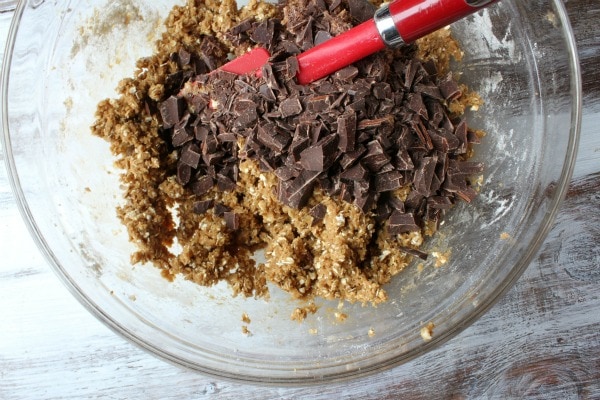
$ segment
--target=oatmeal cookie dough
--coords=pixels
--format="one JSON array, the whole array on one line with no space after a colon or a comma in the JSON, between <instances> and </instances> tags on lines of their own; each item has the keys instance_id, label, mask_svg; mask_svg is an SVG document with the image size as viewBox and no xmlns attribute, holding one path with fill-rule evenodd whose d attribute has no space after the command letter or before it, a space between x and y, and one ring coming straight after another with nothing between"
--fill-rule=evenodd
<instances>
[{"instance_id":1,"label":"oatmeal cookie dough","mask_svg":"<svg viewBox=\"0 0 600 400\"><path fill-rule=\"evenodd\" d=\"M138 250L132 255L132 263L151 263L161 269L164 277L170 279L179 274L201 285L211 286L221 281L227 282L235 295L268 297L267 282L273 283L298 299L324 298L376 304L388 299L383 286L407 265L412 255L425 256L419 250L425 231L433 232L436 226L424 220L420 227L414 228L414 223L398 217L394 226L411 227L391 233L386 224L381 222L374 208L360 207L350 198L329 195L324 188L317 186L306 197L303 205L281 202L280 178L256 158L240 157L226 173L236 177L203 187L203 177L211 172L181 168L183 147L177 147L174 133L161 110L167 100L176 95L181 81L203 75L227 61L228 57L242 54L254 45L251 38L233 34L234 28L251 22L257 24L274 18L290 30L301 31L295 18L308 7L325 6L319 21L325 21L332 34L346 29L354 22L346 1L293 1L286 5L275 6L255 1L238 11L233 0L190 1L185 6L174 8L166 20L166 32L156 46L156 54L138 61L134 77L122 80L119 85L120 98L105 100L98 105L97 119L92 128L94 134L109 141L121 174L125 203L116 211ZM441 42L456 55L458 50L452 38L443 32L443 37L435 37L419 46L418 54L437 63L440 75L447 71L447 58L438 51ZM445 98L450 109L448 118L457 118L465 102L476 103L478 99L472 95L466 101L464 88L453 88L456 92ZM414 183L407 182L386 196L409 202ZM228 135L227 150L241 155L247 142L245 137ZM186 155L208 158L210 167L214 154L198 150ZM453 189L469 201L469 188L456 182L458 189ZM253 257L258 249L264 250L266 262L258 265ZM458 179L464 180L464 171L457 170ZM218 107L209 101L201 107ZM377 122L372 122L375 129L383 123ZM439 207L450 206L445 201Z\"/></svg>"}]
</instances>

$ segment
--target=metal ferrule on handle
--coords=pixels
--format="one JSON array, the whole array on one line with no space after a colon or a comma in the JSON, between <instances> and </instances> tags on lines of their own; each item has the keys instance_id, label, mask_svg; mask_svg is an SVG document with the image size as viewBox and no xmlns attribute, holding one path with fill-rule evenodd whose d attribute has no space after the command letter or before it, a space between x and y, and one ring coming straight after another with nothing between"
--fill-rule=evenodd
<instances>
[{"instance_id":1,"label":"metal ferrule on handle","mask_svg":"<svg viewBox=\"0 0 600 400\"><path fill-rule=\"evenodd\" d=\"M454 22L499 0L397 0L379 8L374 17L375 24L383 42L390 47L397 47L415 40Z\"/></svg>"}]
</instances>

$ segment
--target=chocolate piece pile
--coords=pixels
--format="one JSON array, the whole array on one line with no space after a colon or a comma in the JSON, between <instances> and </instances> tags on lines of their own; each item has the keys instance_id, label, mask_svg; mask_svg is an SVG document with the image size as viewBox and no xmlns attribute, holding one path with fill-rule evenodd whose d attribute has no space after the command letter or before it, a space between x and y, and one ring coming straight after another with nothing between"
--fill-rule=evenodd
<instances>
[{"instance_id":1,"label":"chocolate piece pile","mask_svg":"<svg viewBox=\"0 0 600 400\"><path fill-rule=\"evenodd\" d=\"M425 220L437 222L445 211L459 198L470 202L476 194L466 177L482 171L482 164L465 161L469 144L477 141L476 135L468 130L465 120L448 115L447 104L462 94L451 75L439 76L432 62L422 63L416 59L412 48L382 52L345 68L326 78L306 86L298 86L293 79L298 67L294 56L362 20L371 13L343 1L328 2L313 0L294 10L302 15L286 15L287 25L278 20L257 21L245 20L231 30L228 37L234 44L246 47L257 45L267 48L272 55L271 63L263 67L260 79L253 74L241 76L223 72L204 73L224 61L222 49L214 39L204 38L198 54L182 50L172 56L182 70L167 77L165 98L159 105L165 138L178 154L177 176L180 183L201 197L215 187L222 191L235 190L239 172L239 160L248 158L259 161L262 170L274 173L278 178L277 196L281 202L291 207L300 208L306 205L316 187L320 187L326 194L353 203L365 212L374 212L377 222L386 222L390 235L420 230ZM235 216L222 211L228 226L235 230L239 222ZM196 212L202 213L213 207L212 201L198 201ZM400 200L394 192L408 186L412 187L406 199ZM315 219L323 218L323 207L310 210Z\"/></svg>"}]
</instances>

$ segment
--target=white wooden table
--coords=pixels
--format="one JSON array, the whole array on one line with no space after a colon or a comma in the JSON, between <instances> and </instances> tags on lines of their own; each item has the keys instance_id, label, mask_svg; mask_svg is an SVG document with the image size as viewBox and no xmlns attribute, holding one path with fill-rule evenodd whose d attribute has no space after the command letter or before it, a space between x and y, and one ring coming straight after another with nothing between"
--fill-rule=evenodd
<instances>
[{"instance_id":1,"label":"white wooden table","mask_svg":"<svg viewBox=\"0 0 600 400\"><path fill-rule=\"evenodd\" d=\"M307 388L284 388L254 387L215 380L168 364L151 356L113 333L88 313L62 285L37 250L22 221L11 193L4 166L0 166L0 399L73 399L96 398L119 399L228 399L309 398L313 399L480 398L499 398L600 399L600 67L600 3L596 0L565 0L575 30L583 72L584 106L581 146L571 188L554 227L537 257L516 285L487 315L442 347L407 364L377 375L341 384ZM0 42L4 43L10 22L11 11L0 12Z\"/></svg>"}]
</instances>

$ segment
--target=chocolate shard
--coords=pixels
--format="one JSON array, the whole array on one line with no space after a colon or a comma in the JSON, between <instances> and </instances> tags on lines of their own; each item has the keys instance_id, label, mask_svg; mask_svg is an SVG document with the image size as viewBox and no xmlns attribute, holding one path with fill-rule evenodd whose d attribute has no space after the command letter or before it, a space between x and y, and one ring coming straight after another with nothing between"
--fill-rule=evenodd
<instances>
[{"instance_id":1,"label":"chocolate shard","mask_svg":"<svg viewBox=\"0 0 600 400\"><path fill-rule=\"evenodd\" d=\"M353 203L360 209L365 213L371 209L375 202L375 194L370 191L370 185L368 181L364 180L362 181L356 181L352 182L354 200Z\"/></svg>"},{"instance_id":2,"label":"chocolate shard","mask_svg":"<svg viewBox=\"0 0 600 400\"><path fill-rule=\"evenodd\" d=\"M189 182L191 178L192 173L192 169L190 166L183 163L179 162L177 166L177 175L176 175L178 182L182 185L187 185Z\"/></svg>"},{"instance_id":3,"label":"chocolate shard","mask_svg":"<svg viewBox=\"0 0 600 400\"><path fill-rule=\"evenodd\" d=\"M194 138L194 136L188 132L188 130L184 127L178 127L173 130L173 134L171 140L172 145L175 147L180 147L189 142Z\"/></svg>"},{"instance_id":4,"label":"chocolate shard","mask_svg":"<svg viewBox=\"0 0 600 400\"><path fill-rule=\"evenodd\" d=\"M315 35L314 40L314 44L315 46L320 44L332 38L332 37L330 33L326 31L320 30Z\"/></svg>"},{"instance_id":5,"label":"chocolate shard","mask_svg":"<svg viewBox=\"0 0 600 400\"><path fill-rule=\"evenodd\" d=\"M420 83L416 85L415 86L414 90L417 92L436 100L443 100L444 98L439 88L439 87L432 83L424 84L425 83Z\"/></svg>"},{"instance_id":6,"label":"chocolate shard","mask_svg":"<svg viewBox=\"0 0 600 400\"><path fill-rule=\"evenodd\" d=\"M297 209L303 207L311 196L313 190L320 172L306 170L302 170L300 174L295 179L285 182L279 182L278 188L277 190L278 200L284 204Z\"/></svg>"},{"instance_id":7,"label":"chocolate shard","mask_svg":"<svg viewBox=\"0 0 600 400\"><path fill-rule=\"evenodd\" d=\"M466 122L463 118L456 126L454 132L454 134L459 141L459 145L454 153L458 154L466 154L468 147L468 131Z\"/></svg>"},{"instance_id":8,"label":"chocolate shard","mask_svg":"<svg viewBox=\"0 0 600 400\"><path fill-rule=\"evenodd\" d=\"M309 214L312 216L313 220L312 224L313 226L319 223L323 220L326 215L327 211L327 208L325 204L321 203L320 203L310 209Z\"/></svg>"},{"instance_id":9,"label":"chocolate shard","mask_svg":"<svg viewBox=\"0 0 600 400\"><path fill-rule=\"evenodd\" d=\"M427 260L428 258L428 254L420 250L411 248L410 247L400 246L399 249L404 252L410 255L415 256L423 260Z\"/></svg>"},{"instance_id":10,"label":"chocolate shard","mask_svg":"<svg viewBox=\"0 0 600 400\"><path fill-rule=\"evenodd\" d=\"M357 76L359 73L359 69L354 66L350 66L346 67L339 70L334 73L333 77L337 80L348 83L352 82Z\"/></svg>"},{"instance_id":11,"label":"chocolate shard","mask_svg":"<svg viewBox=\"0 0 600 400\"><path fill-rule=\"evenodd\" d=\"M400 171L409 171L415 169L414 164L410 156L410 155L406 149L399 149L395 156L392 160L392 164Z\"/></svg>"},{"instance_id":12,"label":"chocolate shard","mask_svg":"<svg viewBox=\"0 0 600 400\"><path fill-rule=\"evenodd\" d=\"M191 184L191 189L193 193L197 196L201 196L209 192L214 186L214 179L207 175L203 175Z\"/></svg>"},{"instance_id":13,"label":"chocolate shard","mask_svg":"<svg viewBox=\"0 0 600 400\"><path fill-rule=\"evenodd\" d=\"M333 100L331 95L319 95L310 97L307 101L307 108L309 112L319 114L328 111Z\"/></svg>"},{"instance_id":14,"label":"chocolate shard","mask_svg":"<svg viewBox=\"0 0 600 400\"><path fill-rule=\"evenodd\" d=\"M372 18L376 10L375 6L368 1L360 0L349 0L348 2L350 14L353 19L356 23L362 23Z\"/></svg>"},{"instance_id":15,"label":"chocolate shard","mask_svg":"<svg viewBox=\"0 0 600 400\"><path fill-rule=\"evenodd\" d=\"M330 135L314 145L308 147L300 153L300 158L299 162L302 167L309 171L314 171L321 172L326 170L333 164L336 159L338 154L337 149L337 145L338 139L337 135Z\"/></svg>"},{"instance_id":16,"label":"chocolate shard","mask_svg":"<svg viewBox=\"0 0 600 400\"><path fill-rule=\"evenodd\" d=\"M385 165L390 162L391 158L386 154L384 148L378 140L373 140L367 144L367 153L362 157L361 162L369 169L374 172L378 171Z\"/></svg>"},{"instance_id":17,"label":"chocolate shard","mask_svg":"<svg viewBox=\"0 0 600 400\"><path fill-rule=\"evenodd\" d=\"M393 170L388 172L383 173L379 173L375 178L375 191L380 192L385 192L397 190L403 186L403 174L397 170Z\"/></svg>"},{"instance_id":18,"label":"chocolate shard","mask_svg":"<svg viewBox=\"0 0 600 400\"><path fill-rule=\"evenodd\" d=\"M435 169L437 162L437 156L433 156L429 157L424 157L415 171L413 181L414 189L419 193L425 196L431 196L431 191L432 181L435 174Z\"/></svg>"},{"instance_id":19,"label":"chocolate shard","mask_svg":"<svg viewBox=\"0 0 600 400\"><path fill-rule=\"evenodd\" d=\"M340 179L344 181L363 181L368 179L369 175L369 172L362 164L358 163L350 168L344 171L340 175Z\"/></svg>"},{"instance_id":20,"label":"chocolate shard","mask_svg":"<svg viewBox=\"0 0 600 400\"><path fill-rule=\"evenodd\" d=\"M417 92L409 95L408 100L408 105L407 103L408 108L427 121L428 115L427 109L424 102L421 94Z\"/></svg>"},{"instance_id":21,"label":"chocolate shard","mask_svg":"<svg viewBox=\"0 0 600 400\"><path fill-rule=\"evenodd\" d=\"M453 205L453 204L449 197L445 196L432 196L427 199L427 207L430 208L437 209L446 210L450 209Z\"/></svg>"},{"instance_id":22,"label":"chocolate shard","mask_svg":"<svg viewBox=\"0 0 600 400\"><path fill-rule=\"evenodd\" d=\"M243 20L235 26L229 30L231 34L236 36L242 33L246 32L252 28L252 24L254 20L254 17L250 17Z\"/></svg>"},{"instance_id":23,"label":"chocolate shard","mask_svg":"<svg viewBox=\"0 0 600 400\"><path fill-rule=\"evenodd\" d=\"M217 174L217 188L221 191L231 191L235 190L237 186L235 182L228 176L221 174Z\"/></svg>"},{"instance_id":24,"label":"chocolate shard","mask_svg":"<svg viewBox=\"0 0 600 400\"><path fill-rule=\"evenodd\" d=\"M280 181L287 181L295 177L299 174L298 170L293 166L289 165L284 165L274 170L274 173Z\"/></svg>"},{"instance_id":25,"label":"chocolate shard","mask_svg":"<svg viewBox=\"0 0 600 400\"><path fill-rule=\"evenodd\" d=\"M279 110L283 118L285 118L300 114L303 110L302 105L297 97L293 97L284 100L280 103Z\"/></svg>"},{"instance_id":26,"label":"chocolate shard","mask_svg":"<svg viewBox=\"0 0 600 400\"><path fill-rule=\"evenodd\" d=\"M231 209L227 206L221 203L215 203L214 208L214 213L216 216L223 217L227 212L231 212Z\"/></svg>"},{"instance_id":27,"label":"chocolate shard","mask_svg":"<svg viewBox=\"0 0 600 400\"><path fill-rule=\"evenodd\" d=\"M214 207L214 202L213 198L208 200L204 200L195 202L193 206L193 212L196 214L204 214L210 209Z\"/></svg>"},{"instance_id":28,"label":"chocolate shard","mask_svg":"<svg viewBox=\"0 0 600 400\"><path fill-rule=\"evenodd\" d=\"M234 124L234 128L243 129L248 127L257 121L258 118L257 107L256 103L254 101L247 99L239 99L234 103L232 111L236 117Z\"/></svg>"},{"instance_id":29,"label":"chocolate shard","mask_svg":"<svg viewBox=\"0 0 600 400\"><path fill-rule=\"evenodd\" d=\"M358 124L357 129L362 130L381 128L384 125L394 126L394 119L393 115L388 115L380 118L370 119L364 119L360 120Z\"/></svg>"},{"instance_id":30,"label":"chocolate shard","mask_svg":"<svg viewBox=\"0 0 600 400\"><path fill-rule=\"evenodd\" d=\"M275 29L273 20L268 19L263 21L256 26L255 26L253 31L250 36L253 41L259 44L266 45L270 44L274 37L274 29Z\"/></svg>"},{"instance_id":31,"label":"chocolate shard","mask_svg":"<svg viewBox=\"0 0 600 400\"><path fill-rule=\"evenodd\" d=\"M201 159L201 155L200 150L196 145L192 145L184 148L181 153L180 158L180 162L187 165L195 170L197 168Z\"/></svg>"},{"instance_id":32,"label":"chocolate shard","mask_svg":"<svg viewBox=\"0 0 600 400\"><path fill-rule=\"evenodd\" d=\"M356 146L354 151L344 153L339 163L342 169L346 169L353 165L367 152L367 148L363 145Z\"/></svg>"},{"instance_id":33,"label":"chocolate shard","mask_svg":"<svg viewBox=\"0 0 600 400\"><path fill-rule=\"evenodd\" d=\"M439 90L446 101L450 101L454 100L458 98L462 95L462 91L457 83L453 78L452 73L450 73L438 83Z\"/></svg>"},{"instance_id":34,"label":"chocolate shard","mask_svg":"<svg viewBox=\"0 0 600 400\"><path fill-rule=\"evenodd\" d=\"M184 99L180 97L174 96L170 96L165 100L159 103L159 109L163 123L163 128L168 129L178 124L183 116L184 112L186 108L186 103Z\"/></svg>"},{"instance_id":35,"label":"chocolate shard","mask_svg":"<svg viewBox=\"0 0 600 400\"><path fill-rule=\"evenodd\" d=\"M236 213L231 211L227 211L223 213L223 219L225 220L226 226L230 231L236 231L239 229L240 225L240 219L239 214Z\"/></svg>"},{"instance_id":36,"label":"chocolate shard","mask_svg":"<svg viewBox=\"0 0 600 400\"><path fill-rule=\"evenodd\" d=\"M416 223L414 215L411 213L403 213L399 211L394 211L390 216L387 222L388 233L391 235L396 235L405 233L416 232L420 231L420 227Z\"/></svg>"},{"instance_id":37,"label":"chocolate shard","mask_svg":"<svg viewBox=\"0 0 600 400\"><path fill-rule=\"evenodd\" d=\"M288 133L282 130L278 129L275 125L271 124L266 124L258 126L257 140L265 146L273 151L280 153L286 148L290 142L291 138Z\"/></svg>"},{"instance_id":38,"label":"chocolate shard","mask_svg":"<svg viewBox=\"0 0 600 400\"><path fill-rule=\"evenodd\" d=\"M296 57L289 57L286 59L286 63L285 76L287 80L289 80L293 79L297 74L299 70L299 65L298 61Z\"/></svg>"},{"instance_id":39,"label":"chocolate shard","mask_svg":"<svg viewBox=\"0 0 600 400\"><path fill-rule=\"evenodd\" d=\"M276 98L275 94L272 89L268 84L264 84L260 86L258 91L261 96L266 100L270 102L275 102Z\"/></svg>"},{"instance_id":40,"label":"chocolate shard","mask_svg":"<svg viewBox=\"0 0 600 400\"><path fill-rule=\"evenodd\" d=\"M355 150L356 142L356 130L357 120L355 112L347 112L337 118L337 131L339 138L338 148L344 153L351 152Z\"/></svg>"}]
</instances>

